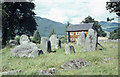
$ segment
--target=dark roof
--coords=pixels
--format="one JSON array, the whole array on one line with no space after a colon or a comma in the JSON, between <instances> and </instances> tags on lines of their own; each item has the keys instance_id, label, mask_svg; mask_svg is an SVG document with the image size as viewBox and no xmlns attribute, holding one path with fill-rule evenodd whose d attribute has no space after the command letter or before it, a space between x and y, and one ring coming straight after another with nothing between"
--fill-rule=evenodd
<instances>
[{"instance_id":1,"label":"dark roof","mask_svg":"<svg viewBox=\"0 0 120 77\"><path fill-rule=\"evenodd\" d=\"M68 26L67 31L73 31L86 30L90 30L88 29L93 28L93 23L86 23L84 24L80 24L72 25Z\"/></svg>"}]
</instances>

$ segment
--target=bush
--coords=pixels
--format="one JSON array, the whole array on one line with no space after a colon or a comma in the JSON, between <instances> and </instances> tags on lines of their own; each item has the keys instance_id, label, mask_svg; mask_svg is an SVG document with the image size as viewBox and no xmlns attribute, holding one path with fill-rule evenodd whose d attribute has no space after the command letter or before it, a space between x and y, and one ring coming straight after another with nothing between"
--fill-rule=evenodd
<instances>
[{"instance_id":1,"label":"bush","mask_svg":"<svg viewBox=\"0 0 120 77\"><path fill-rule=\"evenodd\" d=\"M15 36L14 39L15 40L19 43L20 37L21 36Z\"/></svg>"},{"instance_id":2,"label":"bush","mask_svg":"<svg viewBox=\"0 0 120 77\"><path fill-rule=\"evenodd\" d=\"M33 42L34 42L33 37L34 36L30 36L30 41Z\"/></svg>"},{"instance_id":3,"label":"bush","mask_svg":"<svg viewBox=\"0 0 120 77\"><path fill-rule=\"evenodd\" d=\"M41 39L41 37L38 31L39 30L36 30L33 37L32 41L34 41L36 43L40 43Z\"/></svg>"},{"instance_id":4,"label":"bush","mask_svg":"<svg viewBox=\"0 0 120 77\"><path fill-rule=\"evenodd\" d=\"M67 37L65 36L61 38L61 43L64 43L62 44L67 43Z\"/></svg>"},{"instance_id":5,"label":"bush","mask_svg":"<svg viewBox=\"0 0 120 77\"><path fill-rule=\"evenodd\" d=\"M120 33L119 35L120 31L120 28L116 29L112 32L110 34L110 39L120 39Z\"/></svg>"}]
</instances>

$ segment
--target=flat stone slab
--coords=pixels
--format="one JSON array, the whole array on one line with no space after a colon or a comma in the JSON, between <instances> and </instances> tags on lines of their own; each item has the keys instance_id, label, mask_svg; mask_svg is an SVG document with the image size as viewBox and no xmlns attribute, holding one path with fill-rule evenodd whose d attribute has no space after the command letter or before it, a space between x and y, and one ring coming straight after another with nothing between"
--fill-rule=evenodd
<instances>
[{"instance_id":1,"label":"flat stone slab","mask_svg":"<svg viewBox=\"0 0 120 77\"><path fill-rule=\"evenodd\" d=\"M46 70L43 70L37 71L37 74L40 75L53 75L59 72L58 71L56 68L50 68Z\"/></svg>"},{"instance_id":2,"label":"flat stone slab","mask_svg":"<svg viewBox=\"0 0 120 77\"><path fill-rule=\"evenodd\" d=\"M108 46L111 48L117 48L113 45Z\"/></svg>"},{"instance_id":3,"label":"flat stone slab","mask_svg":"<svg viewBox=\"0 0 120 77\"><path fill-rule=\"evenodd\" d=\"M106 63L114 59L113 57L107 57L109 58L105 58L104 61L101 61L100 64Z\"/></svg>"},{"instance_id":4,"label":"flat stone slab","mask_svg":"<svg viewBox=\"0 0 120 77\"><path fill-rule=\"evenodd\" d=\"M92 65L90 63L82 59L74 59L76 60L72 60L67 62L62 65L61 64L61 68L63 68L65 70L69 70L78 69Z\"/></svg>"},{"instance_id":5,"label":"flat stone slab","mask_svg":"<svg viewBox=\"0 0 120 77\"><path fill-rule=\"evenodd\" d=\"M14 70L16 71L12 71L4 72L0 72L0 75L15 75L17 73L21 72L21 70Z\"/></svg>"}]
</instances>

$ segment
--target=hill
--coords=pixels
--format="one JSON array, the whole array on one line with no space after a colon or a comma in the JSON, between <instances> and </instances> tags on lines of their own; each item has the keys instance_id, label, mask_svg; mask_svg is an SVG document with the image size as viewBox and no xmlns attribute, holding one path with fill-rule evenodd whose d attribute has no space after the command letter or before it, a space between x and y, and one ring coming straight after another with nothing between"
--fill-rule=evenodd
<instances>
[{"instance_id":1,"label":"hill","mask_svg":"<svg viewBox=\"0 0 120 77\"><path fill-rule=\"evenodd\" d=\"M102 28L103 30L108 32L112 32L113 30L118 28L118 25L120 25L120 23L114 22L108 22L102 21L98 23L102 26Z\"/></svg>"},{"instance_id":2,"label":"hill","mask_svg":"<svg viewBox=\"0 0 120 77\"><path fill-rule=\"evenodd\" d=\"M59 34L60 36L65 34L65 24L58 22L48 19L39 17L40 16L35 16L36 24L37 22L38 26L37 28L41 36L43 36L48 37L48 36L50 33L52 29L54 29L58 36ZM120 25L120 23L114 22L108 22L102 21L98 23L103 27L101 28L109 34L109 32L112 32L113 30L118 28L118 25Z\"/></svg>"},{"instance_id":3,"label":"hill","mask_svg":"<svg viewBox=\"0 0 120 77\"><path fill-rule=\"evenodd\" d=\"M37 28L41 36L43 36L48 37L48 36L50 33L52 29L54 29L56 33L56 34L60 35L64 35L65 33L65 24L64 24L50 20L50 19L43 18L36 16L35 18L36 22L38 25L38 27Z\"/></svg>"}]
</instances>

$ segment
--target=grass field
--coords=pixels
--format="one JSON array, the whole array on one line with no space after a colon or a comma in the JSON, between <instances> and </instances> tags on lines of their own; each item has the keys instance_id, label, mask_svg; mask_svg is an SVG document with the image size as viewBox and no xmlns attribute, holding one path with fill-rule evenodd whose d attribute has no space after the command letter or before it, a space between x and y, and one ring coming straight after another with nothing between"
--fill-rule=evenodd
<instances>
[{"instance_id":1,"label":"grass field","mask_svg":"<svg viewBox=\"0 0 120 77\"><path fill-rule=\"evenodd\" d=\"M54 53L43 54L38 56L38 57L33 58L29 58L23 57L24 58L15 57L11 57L9 54L11 48L8 46L1 51L2 53L2 71L21 70L20 69L23 71L15 75L36 75L36 71L44 69L48 69L49 68L54 67L60 72L55 75L118 75L118 43L112 43L108 42L108 43L101 42L101 44L107 49L103 50L99 50L100 47L98 45L98 49L96 51L90 52L84 52L81 47L71 43L73 45L74 45L76 53L75 54L71 54L65 55L64 49L65 45L66 44L62 44L62 48L58 50ZM91 63L93 65L91 66L85 67L81 69L69 70L64 70L61 68L60 67L62 64L70 60L76 59L80 59L78 58L83 59ZM108 61L105 63L101 63L99 62L104 61L105 58L107 58L111 57L115 59ZM115 48L110 48L111 45L115 46ZM40 46L39 44L38 46Z\"/></svg>"}]
</instances>

